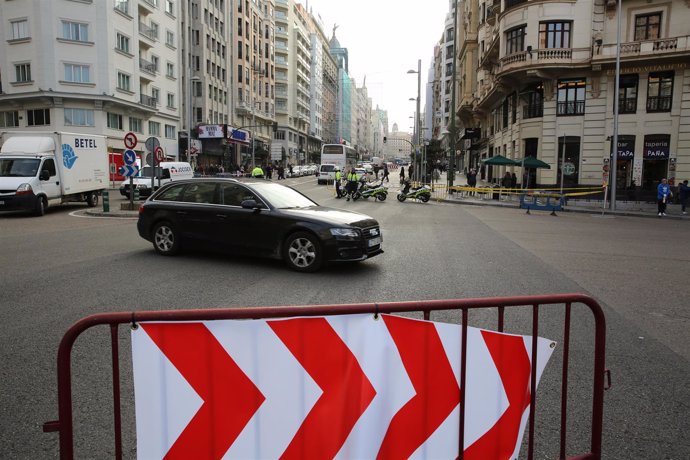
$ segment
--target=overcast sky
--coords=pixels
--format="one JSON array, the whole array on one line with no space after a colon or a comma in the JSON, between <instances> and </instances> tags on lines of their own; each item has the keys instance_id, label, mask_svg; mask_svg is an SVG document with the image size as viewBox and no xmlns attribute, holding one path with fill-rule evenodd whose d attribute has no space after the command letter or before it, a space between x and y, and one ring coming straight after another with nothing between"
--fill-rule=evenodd
<instances>
[{"instance_id":1,"label":"overcast sky","mask_svg":"<svg viewBox=\"0 0 690 460\"><path fill-rule=\"evenodd\" d=\"M411 132L416 103L408 99L417 97L417 74L407 74L408 70L416 70L420 58L422 62L421 110L424 111L425 86L434 48L443 35L446 14L449 10L449 0L427 0L423 3L388 0L296 0L310 9L315 17L321 17L327 37L331 37L334 23L338 25L336 36L342 47L349 49L349 74L355 78L358 87L362 86L365 75L369 97L373 100L373 108L377 106L388 111L390 130L394 122L398 124L399 130Z\"/></svg>"}]
</instances>

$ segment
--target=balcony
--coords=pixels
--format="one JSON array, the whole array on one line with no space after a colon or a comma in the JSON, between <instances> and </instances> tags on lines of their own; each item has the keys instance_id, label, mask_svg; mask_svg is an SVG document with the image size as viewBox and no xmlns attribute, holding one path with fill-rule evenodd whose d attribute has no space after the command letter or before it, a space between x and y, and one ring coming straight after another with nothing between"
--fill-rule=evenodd
<instances>
[{"instance_id":1,"label":"balcony","mask_svg":"<svg viewBox=\"0 0 690 460\"><path fill-rule=\"evenodd\" d=\"M539 104L523 105L523 119L539 118L543 117L543 103Z\"/></svg>"},{"instance_id":2,"label":"balcony","mask_svg":"<svg viewBox=\"0 0 690 460\"><path fill-rule=\"evenodd\" d=\"M626 42L621 44L621 60L641 60L645 58L655 58L662 57L666 58L676 55L680 56L690 54L690 35L683 36L642 41ZM612 60L616 60L616 43L601 45L594 45L593 50L594 54L592 58L594 62L598 62Z\"/></svg>"},{"instance_id":3,"label":"balcony","mask_svg":"<svg viewBox=\"0 0 690 460\"><path fill-rule=\"evenodd\" d=\"M158 30L151 27L141 22L139 22L139 33L144 36L150 39L150 40L157 41L158 39Z\"/></svg>"},{"instance_id":4,"label":"balcony","mask_svg":"<svg viewBox=\"0 0 690 460\"><path fill-rule=\"evenodd\" d=\"M154 98L154 97L142 94L140 96L140 103L148 107L155 108L157 107L158 103L157 99Z\"/></svg>"},{"instance_id":5,"label":"balcony","mask_svg":"<svg viewBox=\"0 0 690 460\"><path fill-rule=\"evenodd\" d=\"M236 111L238 115L251 115L252 113L252 109L251 105L247 102L243 101L238 101L236 107Z\"/></svg>"},{"instance_id":6,"label":"balcony","mask_svg":"<svg viewBox=\"0 0 690 460\"><path fill-rule=\"evenodd\" d=\"M557 102L557 116L573 116L584 115L585 111L585 101L564 101L560 102Z\"/></svg>"},{"instance_id":7,"label":"balcony","mask_svg":"<svg viewBox=\"0 0 690 460\"><path fill-rule=\"evenodd\" d=\"M140 58L139 61L139 69L151 75L155 76L158 70L156 64L153 63L142 58Z\"/></svg>"},{"instance_id":8,"label":"balcony","mask_svg":"<svg viewBox=\"0 0 690 460\"><path fill-rule=\"evenodd\" d=\"M584 67L589 67L591 64L591 50L588 48L550 48L544 49L522 51L505 56L500 59L498 73L500 75L535 69L542 71L549 68L558 68L567 67L571 68Z\"/></svg>"}]
</instances>

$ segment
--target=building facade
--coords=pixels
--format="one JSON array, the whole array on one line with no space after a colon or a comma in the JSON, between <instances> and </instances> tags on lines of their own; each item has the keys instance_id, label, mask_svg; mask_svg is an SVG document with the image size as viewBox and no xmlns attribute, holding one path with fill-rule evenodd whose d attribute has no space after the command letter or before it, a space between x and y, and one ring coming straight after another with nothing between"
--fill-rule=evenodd
<instances>
[{"instance_id":1,"label":"building facade","mask_svg":"<svg viewBox=\"0 0 690 460\"><path fill-rule=\"evenodd\" d=\"M469 46L459 47L457 79L458 83L458 100L455 107L461 129L474 128L482 134L467 146L469 167L480 167L483 179L494 180L511 168L531 185L575 187L602 186L615 149L617 168L611 174L611 182L617 184L617 199L654 200L656 184L664 177L672 183L690 177L690 40L686 23L690 18L687 2L680 0L657 4L641 1L625 1L621 12L619 90L616 94L617 2L602 0L574 3L481 0L464 4L464 21L458 23L460 35L471 46L475 27L467 18L476 17L477 60L474 65ZM481 161L498 154L514 159L533 156L547 163L551 168L530 170L525 174L517 167L481 167ZM613 147L616 95L618 100L618 146Z\"/></svg>"},{"instance_id":2,"label":"building facade","mask_svg":"<svg viewBox=\"0 0 690 460\"><path fill-rule=\"evenodd\" d=\"M0 3L0 16L5 39L0 43L0 131L14 130L65 131L106 135L112 181L125 179L116 172L124 149L124 134L132 131L140 140L135 150L144 162L146 153L143 141L150 137L157 138L166 156L176 158L178 153L178 132L183 114L180 70L178 64L181 58L179 24L181 12L177 3L170 1L123 0L109 3L108 8L96 3L56 0L48 2L29 1Z\"/></svg>"}]
</instances>

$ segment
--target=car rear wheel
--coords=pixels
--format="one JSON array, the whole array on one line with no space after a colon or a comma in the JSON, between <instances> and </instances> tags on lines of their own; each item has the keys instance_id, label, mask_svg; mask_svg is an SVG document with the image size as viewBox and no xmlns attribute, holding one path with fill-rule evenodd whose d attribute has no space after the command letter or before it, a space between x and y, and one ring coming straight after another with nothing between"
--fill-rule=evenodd
<instances>
[{"instance_id":1,"label":"car rear wheel","mask_svg":"<svg viewBox=\"0 0 690 460\"><path fill-rule=\"evenodd\" d=\"M153 244L155 251L159 254L167 256L175 255L179 250L179 238L175 228L170 222L165 221L155 224L153 231Z\"/></svg>"},{"instance_id":2,"label":"car rear wheel","mask_svg":"<svg viewBox=\"0 0 690 460\"><path fill-rule=\"evenodd\" d=\"M322 254L320 242L314 235L306 232L298 232L289 236L284 247L284 260L291 269L302 272L313 272L319 269L322 263Z\"/></svg>"}]
</instances>

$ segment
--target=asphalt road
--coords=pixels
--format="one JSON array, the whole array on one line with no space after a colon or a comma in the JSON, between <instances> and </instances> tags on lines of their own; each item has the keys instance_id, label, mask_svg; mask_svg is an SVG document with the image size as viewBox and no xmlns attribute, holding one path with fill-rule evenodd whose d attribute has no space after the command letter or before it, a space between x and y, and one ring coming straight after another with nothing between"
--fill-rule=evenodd
<instances>
[{"instance_id":1,"label":"asphalt road","mask_svg":"<svg viewBox=\"0 0 690 460\"><path fill-rule=\"evenodd\" d=\"M378 218L383 228L385 254L360 264L331 266L314 275L289 272L281 262L192 253L173 258L157 257L150 244L137 236L134 219L89 218L80 204L49 211L44 218L0 215L1 288L0 293L0 373L0 450L3 458L32 459L58 457L57 435L41 433L42 422L57 419L55 360L58 342L70 324L91 313L115 311L399 301L571 292L590 294L603 305L607 322L607 365L613 375L613 387L605 394L604 459L690 459L690 441L685 435L690 397L690 319L687 309L690 251L688 222L627 217L607 218L561 212L557 218L545 213L441 203L396 202L392 192L386 202L335 200L325 186L317 186L313 177L287 180L322 204L361 211ZM97 329L86 333L77 341L73 358L77 458L112 458L109 345L107 330ZM583 311L575 311L571 347L573 371L569 395L568 455L584 453L588 446L592 341L591 318ZM550 363L540 383L537 406L537 458L557 458L560 370L557 358ZM121 332L125 458L135 457L128 333ZM540 312L540 336L562 341L562 312L556 308ZM530 333L529 311L507 315L507 332ZM469 318L472 326L495 327L495 316L479 312ZM458 322L458 313L436 314L431 319Z\"/></svg>"}]
</instances>

